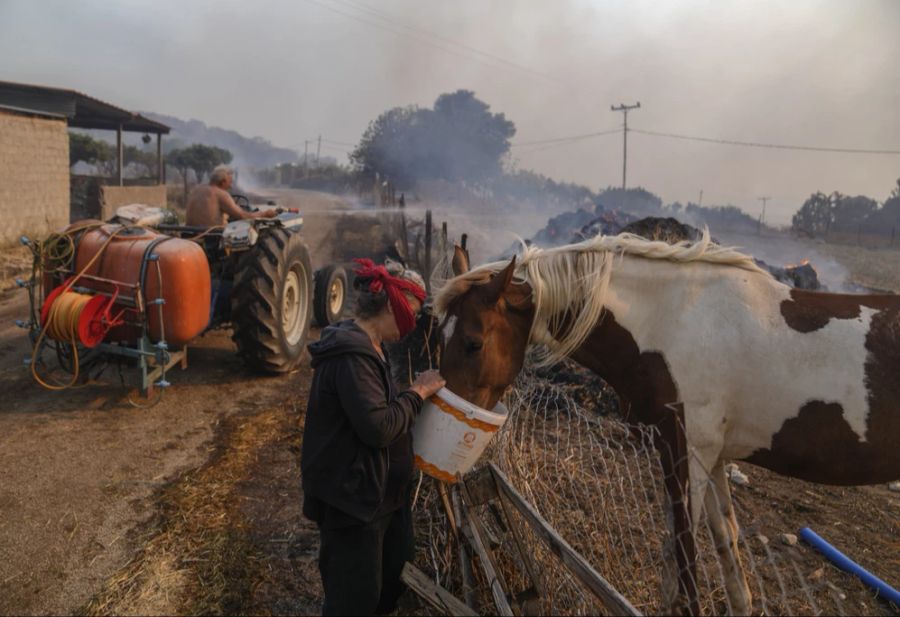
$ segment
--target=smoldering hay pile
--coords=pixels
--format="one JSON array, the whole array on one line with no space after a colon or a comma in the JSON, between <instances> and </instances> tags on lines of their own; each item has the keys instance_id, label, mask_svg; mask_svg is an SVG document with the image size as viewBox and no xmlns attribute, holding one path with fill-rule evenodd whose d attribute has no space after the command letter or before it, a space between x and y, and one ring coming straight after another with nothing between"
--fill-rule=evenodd
<instances>
[{"instance_id":1,"label":"smoldering hay pile","mask_svg":"<svg viewBox=\"0 0 900 617\"><path fill-rule=\"evenodd\" d=\"M639 219L633 215L619 210L608 210L598 205L595 210L580 209L576 211L564 213L550 219L545 227L539 231L528 243L549 247L579 242L597 235L616 235L620 233L632 233L653 240L660 240L673 243L685 240L692 241L699 239L702 232L697 228L671 217L647 217ZM756 258L758 264L769 271L779 281L795 288L826 291L825 286L821 283L814 267L807 261L798 265L774 266Z\"/></svg>"}]
</instances>

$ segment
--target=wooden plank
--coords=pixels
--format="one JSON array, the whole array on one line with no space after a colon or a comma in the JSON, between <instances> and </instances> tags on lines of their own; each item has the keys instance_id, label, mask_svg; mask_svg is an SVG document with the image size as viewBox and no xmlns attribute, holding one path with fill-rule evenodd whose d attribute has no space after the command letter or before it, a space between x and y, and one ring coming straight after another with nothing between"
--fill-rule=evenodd
<instances>
[{"instance_id":1,"label":"wooden plank","mask_svg":"<svg viewBox=\"0 0 900 617\"><path fill-rule=\"evenodd\" d=\"M466 604L474 609L476 605L476 595L474 578L472 570L472 566L471 557L465 543L457 535L458 556L462 573L463 593L463 598ZM453 486L450 491L453 510L457 520L461 522L463 520L458 486Z\"/></svg>"},{"instance_id":2,"label":"wooden plank","mask_svg":"<svg viewBox=\"0 0 900 617\"><path fill-rule=\"evenodd\" d=\"M515 524L512 517L507 499L499 498L501 507L507 521L507 526L510 530L522 565L526 572L532 584L533 590L539 598L543 593L543 586L538 575L537 563L535 564L532 553L526 549L523 538L521 536L521 532ZM499 491L499 484L494 475L491 474L495 490Z\"/></svg>"},{"instance_id":3,"label":"wooden plank","mask_svg":"<svg viewBox=\"0 0 900 617\"><path fill-rule=\"evenodd\" d=\"M486 547L480 531L480 522L474 509L468 501L469 497L464 482L460 482L460 490L466 517L466 522L463 531L479 558L486 577L499 615L506 617L513 617L514 614L507 598L507 590L502 578L494 566L494 562L490 550Z\"/></svg>"},{"instance_id":4,"label":"wooden plank","mask_svg":"<svg viewBox=\"0 0 900 617\"><path fill-rule=\"evenodd\" d=\"M516 508L553 554L557 556L567 569L614 614L636 616L640 614L634 607L552 528L534 508L511 484L504 474L491 462L490 467L497 481L497 486L503 498L508 500L511 505Z\"/></svg>"},{"instance_id":5,"label":"wooden plank","mask_svg":"<svg viewBox=\"0 0 900 617\"><path fill-rule=\"evenodd\" d=\"M413 565L408 562L404 565L400 578L410 589L436 609L446 615L476 616L479 614L459 600L448 591L430 580L427 575Z\"/></svg>"}]
</instances>

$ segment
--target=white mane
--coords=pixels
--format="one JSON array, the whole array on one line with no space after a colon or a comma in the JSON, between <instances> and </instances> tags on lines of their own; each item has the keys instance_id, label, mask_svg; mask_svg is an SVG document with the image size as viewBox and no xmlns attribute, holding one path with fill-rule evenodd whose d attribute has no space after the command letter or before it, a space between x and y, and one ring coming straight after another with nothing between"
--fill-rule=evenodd
<instances>
[{"instance_id":1,"label":"white mane","mask_svg":"<svg viewBox=\"0 0 900 617\"><path fill-rule=\"evenodd\" d=\"M517 263L515 277L520 282L531 286L535 317L530 334L530 342L547 345L540 364L552 364L578 349L596 326L605 305L615 256L626 255L679 262L703 262L737 267L769 277L769 273L758 266L753 258L734 249L712 243L708 229L704 229L701 239L693 243L685 241L674 244L648 240L632 234L622 234L615 236L600 236L575 244L549 249L526 247ZM439 315L445 314L450 304L473 286L486 284L494 274L508 265L508 260L483 265L448 281L437 294L434 304Z\"/></svg>"}]
</instances>

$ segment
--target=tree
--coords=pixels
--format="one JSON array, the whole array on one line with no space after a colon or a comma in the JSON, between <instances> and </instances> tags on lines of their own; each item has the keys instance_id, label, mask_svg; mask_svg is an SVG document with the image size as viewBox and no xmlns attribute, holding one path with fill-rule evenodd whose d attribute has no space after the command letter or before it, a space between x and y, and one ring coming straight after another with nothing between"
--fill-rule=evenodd
<instances>
[{"instance_id":1,"label":"tree","mask_svg":"<svg viewBox=\"0 0 900 617\"><path fill-rule=\"evenodd\" d=\"M422 115L416 106L393 108L383 113L370 123L357 146L350 157L357 169L367 175L379 174L390 178L400 186L408 185L414 182L417 176L417 169L427 164L423 157L416 161L417 146L413 143L415 131L415 127Z\"/></svg>"},{"instance_id":2,"label":"tree","mask_svg":"<svg viewBox=\"0 0 900 617\"><path fill-rule=\"evenodd\" d=\"M124 146L124 163L125 167L131 166L137 177L149 177L157 170L157 157L155 152L147 151L135 146Z\"/></svg>"},{"instance_id":3,"label":"tree","mask_svg":"<svg viewBox=\"0 0 900 617\"><path fill-rule=\"evenodd\" d=\"M217 165L230 163L233 155L227 150L213 146L209 146L202 144L193 144L187 147L170 151L166 156L166 163L176 168L183 179L185 204L187 199L189 176L190 171L193 171L197 182L202 181Z\"/></svg>"},{"instance_id":4,"label":"tree","mask_svg":"<svg viewBox=\"0 0 900 617\"><path fill-rule=\"evenodd\" d=\"M864 196L845 196L834 192L831 197L833 217L833 226L837 229L854 232L868 220L878 209L878 205L875 200Z\"/></svg>"},{"instance_id":5,"label":"tree","mask_svg":"<svg viewBox=\"0 0 900 617\"><path fill-rule=\"evenodd\" d=\"M418 181L432 179L480 182L501 174L503 160L510 147L509 139L515 134L515 125L502 114L491 114L489 106L467 89L439 96L431 110L413 106L393 108L379 115L368 127L359 144L350 157L358 170L369 175L379 174L390 179L400 187L407 187Z\"/></svg>"},{"instance_id":6,"label":"tree","mask_svg":"<svg viewBox=\"0 0 900 617\"><path fill-rule=\"evenodd\" d=\"M797 233L801 233L813 237L826 234L834 219L834 205L831 197L821 192L817 192L809 197L792 218L792 230Z\"/></svg>"},{"instance_id":7,"label":"tree","mask_svg":"<svg viewBox=\"0 0 900 617\"><path fill-rule=\"evenodd\" d=\"M431 134L427 144L436 149L442 178L449 180L480 180L498 175L502 170L502 159L510 148L510 140L516 133L515 124L506 119L504 114L491 114L489 105L475 97L474 91L459 90L451 94L442 94L434 103L434 113L430 116L431 124L426 126Z\"/></svg>"},{"instance_id":8,"label":"tree","mask_svg":"<svg viewBox=\"0 0 900 617\"><path fill-rule=\"evenodd\" d=\"M95 139L89 135L69 132L69 149L70 167L79 162L82 162L99 167L106 163L114 162L116 154L113 147L108 143L101 140Z\"/></svg>"}]
</instances>

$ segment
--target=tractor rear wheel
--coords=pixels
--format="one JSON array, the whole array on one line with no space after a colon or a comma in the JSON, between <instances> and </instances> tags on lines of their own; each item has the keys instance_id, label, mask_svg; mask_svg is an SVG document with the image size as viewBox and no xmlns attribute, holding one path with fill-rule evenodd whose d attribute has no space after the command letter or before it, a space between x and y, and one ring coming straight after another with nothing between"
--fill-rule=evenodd
<instances>
[{"instance_id":1,"label":"tractor rear wheel","mask_svg":"<svg viewBox=\"0 0 900 617\"><path fill-rule=\"evenodd\" d=\"M315 273L314 314L317 324L320 329L339 321L344 311L348 294L348 281L346 272L343 267L336 265L330 265L322 268Z\"/></svg>"},{"instance_id":2,"label":"tractor rear wheel","mask_svg":"<svg viewBox=\"0 0 900 617\"><path fill-rule=\"evenodd\" d=\"M233 327L233 339L237 345L239 354L250 368L268 373L285 373L295 368L300 362L309 328L311 314L312 282L310 261L307 249L299 235L281 228L275 228L262 232L253 248L239 258L235 275L231 300L231 315Z\"/></svg>"}]
</instances>

